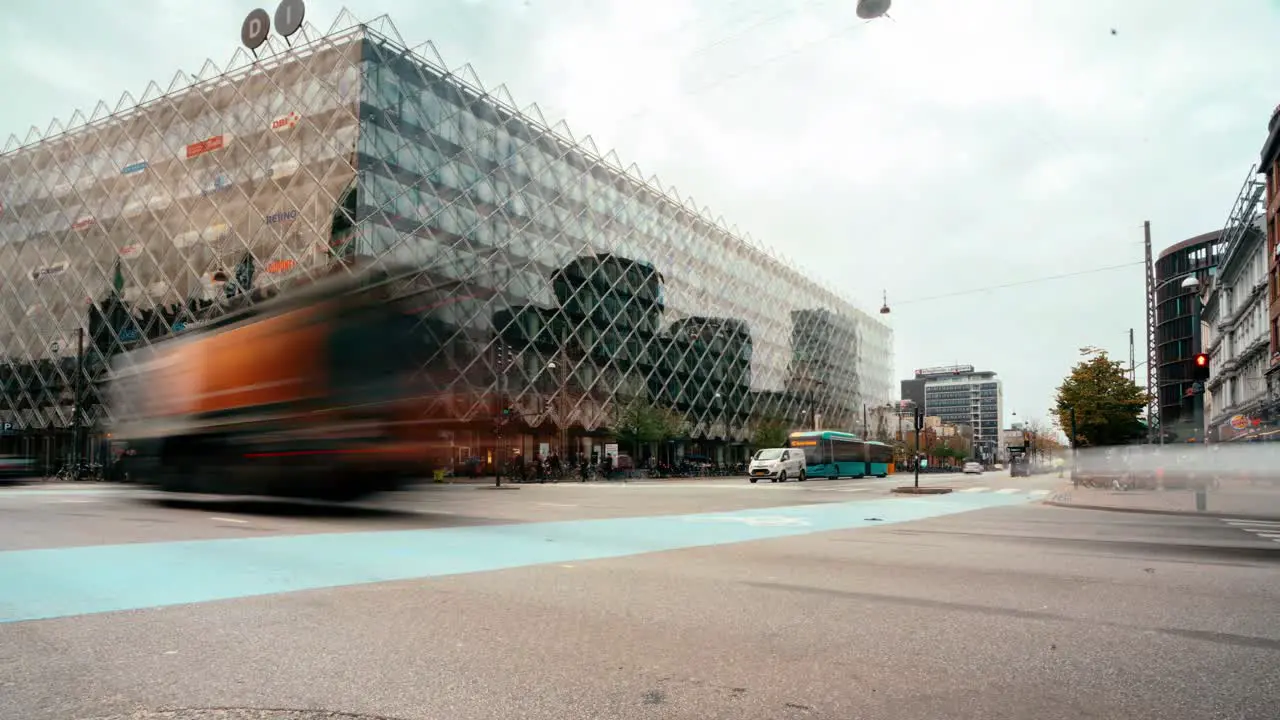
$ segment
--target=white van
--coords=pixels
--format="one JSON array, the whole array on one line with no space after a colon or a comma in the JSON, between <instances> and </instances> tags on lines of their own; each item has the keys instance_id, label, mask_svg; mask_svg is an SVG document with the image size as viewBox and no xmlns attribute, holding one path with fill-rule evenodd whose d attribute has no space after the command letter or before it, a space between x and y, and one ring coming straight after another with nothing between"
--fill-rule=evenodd
<instances>
[{"instance_id":1,"label":"white van","mask_svg":"<svg viewBox=\"0 0 1280 720\"><path fill-rule=\"evenodd\" d=\"M761 477L769 477L772 482L784 482L790 478L795 478L799 481L804 481L806 477L806 464L803 450L791 448L771 448L759 450L752 459L749 468L749 479L751 483L756 483Z\"/></svg>"}]
</instances>

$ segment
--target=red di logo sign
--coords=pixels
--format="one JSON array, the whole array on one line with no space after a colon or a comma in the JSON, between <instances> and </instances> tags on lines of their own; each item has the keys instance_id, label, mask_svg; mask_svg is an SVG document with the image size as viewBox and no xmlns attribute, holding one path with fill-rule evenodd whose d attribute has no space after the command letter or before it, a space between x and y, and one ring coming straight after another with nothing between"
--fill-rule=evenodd
<instances>
[{"instance_id":1,"label":"red di logo sign","mask_svg":"<svg viewBox=\"0 0 1280 720\"><path fill-rule=\"evenodd\" d=\"M298 113L292 111L285 115L274 119L271 123L271 129L278 132L295 128L301 119Z\"/></svg>"}]
</instances>

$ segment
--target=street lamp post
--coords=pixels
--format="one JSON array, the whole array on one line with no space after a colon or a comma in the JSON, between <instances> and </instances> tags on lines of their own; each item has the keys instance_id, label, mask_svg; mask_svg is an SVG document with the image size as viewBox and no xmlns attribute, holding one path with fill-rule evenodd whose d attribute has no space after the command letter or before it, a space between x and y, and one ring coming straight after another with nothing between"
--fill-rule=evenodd
<instances>
[{"instance_id":1,"label":"street lamp post","mask_svg":"<svg viewBox=\"0 0 1280 720\"><path fill-rule=\"evenodd\" d=\"M72 435L73 439L72 458L72 466L77 474L81 458L81 445L82 441L81 420L83 416L84 388L84 363L85 357L84 328L77 328L77 348L76 371L73 387L74 397L72 417Z\"/></svg>"},{"instance_id":2,"label":"street lamp post","mask_svg":"<svg viewBox=\"0 0 1280 720\"><path fill-rule=\"evenodd\" d=\"M1182 281L1180 288L1191 291L1192 317L1192 356L1202 352L1201 321L1200 280L1194 275L1190 275ZM1198 437L1203 433L1203 388L1199 382L1195 381L1192 387L1191 405L1192 413L1192 422Z\"/></svg>"},{"instance_id":3,"label":"street lamp post","mask_svg":"<svg viewBox=\"0 0 1280 720\"><path fill-rule=\"evenodd\" d=\"M552 419L557 428L559 451L566 461L569 456L568 449L568 424L563 395L565 390L566 383L565 374L566 370L563 363L552 360L547 363L547 368L555 373L556 381L556 388L553 392L551 405L554 415Z\"/></svg>"},{"instance_id":4,"label":"street lamp post","mask_svg":"<svg viewBox=\"0 0 1280 720\"><path fill-rule=\"evenodd\" d=\"M1194 275L1190 275L1181 284L1182 288L1191 291L1192 315L1192 353L1194 357L1202 351L1200 280ZM1204 421L1204 385L1193 377L1193 384L1191 389L1192 421L1200 442L1207 443L1207 434ZM1196 510L1202 512L1207 509L1207 492L1203 482L1197 482L1195 492Z\"/></svg>"}]
</instances>

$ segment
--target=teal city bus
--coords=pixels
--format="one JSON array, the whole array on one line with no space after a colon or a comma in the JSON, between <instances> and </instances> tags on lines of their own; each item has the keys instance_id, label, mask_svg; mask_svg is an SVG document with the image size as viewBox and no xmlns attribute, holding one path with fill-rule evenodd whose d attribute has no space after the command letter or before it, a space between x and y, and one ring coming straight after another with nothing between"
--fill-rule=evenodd
<instances>
[{"instance_id":1,"label":"teal city bus","mask_svg":"<svg viewBox=\"0 0 1280 720\"><path fill-rule=\"evenodd\" d=\"M866 474L882 478L888 475L890 465L893 461L893 450L891 446L877 441L868 441L864 443L866 451L866 461L867 465Z\"/></svg>"},{"instance_id":2,"label":"teal city bus","mask_svg":"<svg viewBox=\"0 0 1280 720\"><path fill-rule=\"evenodd\" d=\"M788 439L788 447L804 450L807 467L806 471L807 477L836 479L840 477L863 477L866 473L865 443L855 435L836 431L808 431L792 433Z\"/></svg>"},{"instance_id":3,"label":"teal city bus","mask_svg":"<svg viewBox=\"0 0 1280 720\"><path fill-rule=\"evenodd\" d=\"M788 447L800 449L805 452L807 477L836 479L840 477L860 478L868 476L887 477L893 458L892 447L876 441L865 441L853 434L836 431L805 431L792 433L788 440Z\"/></svg>"}]
</instances>

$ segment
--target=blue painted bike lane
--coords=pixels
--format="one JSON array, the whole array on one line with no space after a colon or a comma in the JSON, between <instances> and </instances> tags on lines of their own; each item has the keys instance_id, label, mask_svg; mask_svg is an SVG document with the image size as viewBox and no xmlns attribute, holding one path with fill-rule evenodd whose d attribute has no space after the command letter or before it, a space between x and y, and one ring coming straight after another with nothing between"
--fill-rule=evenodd
<instances>
[{"instance_id":1,"label":"blue painted bike lane","mask_svg":"<svg viewBox=\"0 0 1280 720\"><path fill-rule=\"evenodd\" d=\"M499 570L544 564L586 561L908 522L987 508L1024 504L1031 500L1030 495L953 494L926 498L894 498L701 514L478 526L404 531L382 531L91 546L0 552L0 623L187 604L326 588Z\"/></svg>"}]
</instances>

